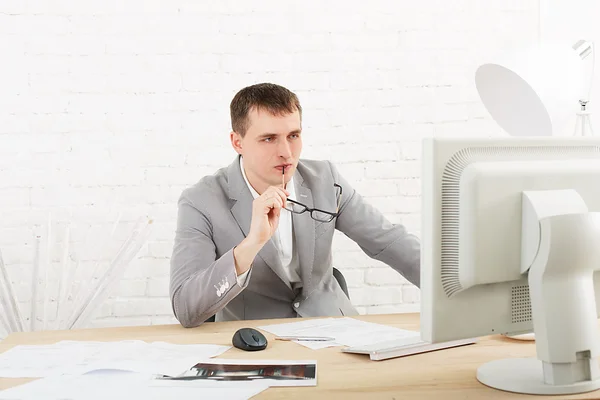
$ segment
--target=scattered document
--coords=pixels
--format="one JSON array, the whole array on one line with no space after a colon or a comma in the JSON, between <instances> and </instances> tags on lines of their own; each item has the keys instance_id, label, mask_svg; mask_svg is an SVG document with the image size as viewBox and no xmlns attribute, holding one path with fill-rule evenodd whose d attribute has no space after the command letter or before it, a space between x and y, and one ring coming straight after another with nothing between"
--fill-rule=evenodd
<instances>
[{"instance_id":1,"label":"scattered document","mask_svg":"<svg viewBox=\"0 0 600 400\"><path fill-rule=\"evenodd\" d=\"M236 383L261 382L270 386L317 386L317 364L315 360L282 360L214 359L201 362L197 364L177 377L165 378L157 381L180 382L184 385L194 382L221 382Z\"/></svg>"},{"instance_id":2,"label":"scattered document","mask_svg":"<svg viewBox=\"0 0 600 400\"><path fill-rule=\"evenodd\" d=\"M361 321L353 318L346 317L342 318L332 318L314 319L297 322L270 325L258 327L277 336L316 336L331 337L336 340L330 341L313 341L299 340L294 342L313 349L319 349L327 347L340 346L362 346L387 341L420 336L420 332L401 329L385 325Z\"/></svg>"},{"instance_id":3,"label":"scattered document","mask_svg":"<svg viewBox=\"0 0 600 400\"><path fill-rule=\"evenodd\" d=\"M52 345L35 346L31 345L20 345L0 354L0 377L13 378L26 378L45 377L69 374L83 374L90 371L104 369L121 370L149 374L174 376L196 364L202 360L217 356L228 350L231 346L197 344L187 345L178 345L161 342L146 343L142 341L133 340L116 342L94 342L62 341Z\"/></svg>"},{"instance_id":4,"label":"scattered document","mask_svg":"<svg viewBox=\"0 0 600 400\"><path fill-rule=\"evenodd\" d=\"M156 381L152 375L129 372L103 371L95 371L84 375L76 376L69 375L48 377L15 387L0 392L0 400L107 400L126 400L137 399L152 400L173 399L184 400L211 399L246 400L267 389L268 385L258 382L250 382L242 384L230 384L226 382L195 382L183 385L175 381Z\"/></svg>"}]
</instances>

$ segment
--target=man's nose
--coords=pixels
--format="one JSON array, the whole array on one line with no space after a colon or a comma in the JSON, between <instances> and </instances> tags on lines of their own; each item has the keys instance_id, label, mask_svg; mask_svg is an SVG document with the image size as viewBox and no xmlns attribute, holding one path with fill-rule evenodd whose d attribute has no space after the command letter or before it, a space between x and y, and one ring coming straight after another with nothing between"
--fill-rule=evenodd
<instances>
[{"instance_id":1,"label":"man's nose","mask_svg":"<svg viewBox=\"0 0 600 400\"><path fill-rule=\"evenodd\" d=\"M291 150L290 145L287 140L283 140L279 146L279 155L282 157L287 159L291 157Z\"/></svg>"}]
</instances>

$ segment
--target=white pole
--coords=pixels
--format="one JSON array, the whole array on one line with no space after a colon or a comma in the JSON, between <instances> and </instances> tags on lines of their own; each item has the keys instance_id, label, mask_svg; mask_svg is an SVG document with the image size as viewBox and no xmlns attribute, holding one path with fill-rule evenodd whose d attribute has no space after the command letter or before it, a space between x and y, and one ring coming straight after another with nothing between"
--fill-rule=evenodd
<instances>
[{"instance_id":1,"label":"white pole","mask_svg":"<svg viewBox=\"0 0 600 400\"><path fill-rule=\"evenodd\" d=\"M30 331L35 331L36 322L37 314L37 308L38 288L40 269L40 245L41 239L39 235L36 235L34 239L34 258L32 271L31 290L32 294L31 299L30 328Z\"/></svg>"}]
</instances>

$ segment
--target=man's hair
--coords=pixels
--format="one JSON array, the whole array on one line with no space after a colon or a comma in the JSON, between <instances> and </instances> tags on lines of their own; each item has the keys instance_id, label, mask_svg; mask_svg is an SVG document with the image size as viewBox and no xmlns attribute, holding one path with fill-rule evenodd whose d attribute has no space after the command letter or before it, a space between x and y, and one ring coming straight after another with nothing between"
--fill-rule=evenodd
<instances>
[{"instance_id":1,"label":"man's hair","mask_svg":"<svg viewBox=\"0 0 600 400\"><path fill-rule=\"evenodd\" d=\"M268 83L259 83L241 89L233 98L230 105L230 110L232 130L244 137L249 126L249 121L248 114L254 107L258 110L265 110L274 115L283 115L288 113L292 113L297 110L302 117L302 110L297 95L284 87L276 84Z\"/></svg>"}]
</instances>

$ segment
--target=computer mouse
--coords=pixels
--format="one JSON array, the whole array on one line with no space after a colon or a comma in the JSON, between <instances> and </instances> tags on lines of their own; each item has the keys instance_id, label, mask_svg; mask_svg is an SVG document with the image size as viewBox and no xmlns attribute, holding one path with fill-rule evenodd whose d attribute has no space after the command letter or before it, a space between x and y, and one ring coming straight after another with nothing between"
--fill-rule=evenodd
<instances>
[{"instance_id":1,"label":"computer mouse","mask_svg":"<svg viewBox=\"0 0 600 400\"><path fill-rule=\"evenodd\" d=\"M266 349L268 342L266 338L262 333L255 329L251 328L242 328L237 330L233 336L232 341L233 346L242 350L249 351L256 351Z\"/></svg>"}]
</instances>

